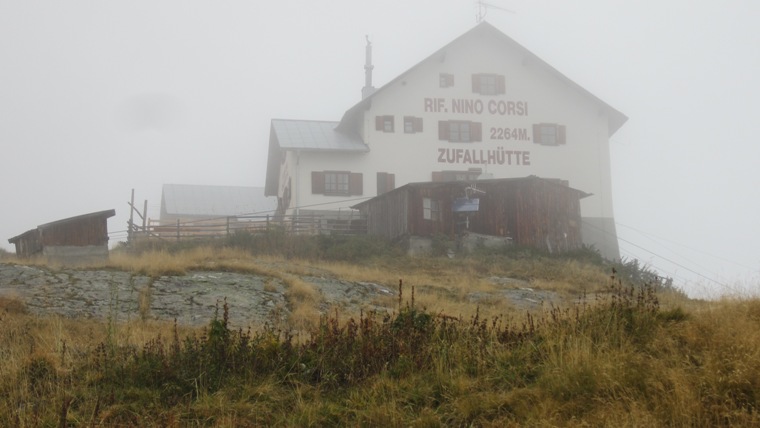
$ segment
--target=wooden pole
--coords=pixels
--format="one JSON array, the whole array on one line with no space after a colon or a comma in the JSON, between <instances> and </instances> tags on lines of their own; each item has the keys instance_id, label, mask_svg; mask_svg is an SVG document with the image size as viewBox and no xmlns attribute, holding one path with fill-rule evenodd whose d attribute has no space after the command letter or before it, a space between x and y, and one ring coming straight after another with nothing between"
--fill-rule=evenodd
<instances>
[{"instance_id":1,"label":"wooden pole","mask_svg":"<svg viewBox=\"0 0 760 428\"><path fill-rule=\"evenodd\" d=\"M128 228L128 236L127 238L128 244L132 243L133 238L132 233L133 235L133 214L134 208L133 210L134 204L134 187L131 191L130 208L130 212Z\"/></svg>"},{"instance_id":2,"label":"wooden pole","mask_svg":"<svg viewBox=\"0 0 760 428\"><path fill-rule=\"evenodd\" d=\"M148 201L146 200L144 200L144 206L142 218L143 221L142 225L142 229L143 235L146 235L146 230L147 208Z\"/></svg>"}]
</instances>

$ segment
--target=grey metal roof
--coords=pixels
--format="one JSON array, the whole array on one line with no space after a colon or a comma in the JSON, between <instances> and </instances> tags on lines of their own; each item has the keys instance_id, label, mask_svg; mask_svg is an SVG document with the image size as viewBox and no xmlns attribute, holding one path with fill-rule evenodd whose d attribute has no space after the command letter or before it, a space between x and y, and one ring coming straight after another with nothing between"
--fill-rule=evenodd
<instances>
[{"instance_id":1,"label":"grey metal roof","mask_svg":"<svg viewBox=\"0 0 760 428\"><path fill-rule=\"evenodd\" d=\"M277 209L277 199L264 196L264 187L219 186L205 185L163 184L162 214L197 216L228 216L257 213L270 213Z\"/></svg>"},{"instance_id":2,"label":"grey metal roof","mask_svg":"<svg viewBox=\"0 0 760 428\"><path fill-rule=\"evenodd\" d=\"M296 120L272 119L272 126L278 142L281 149L287 150L297 149L313 151L327 150L332 151L352 151L365 152L370 150L357 135L350 135L334 130L339 122L329 121L318 121Z\"/></svg>"}]
</instances>

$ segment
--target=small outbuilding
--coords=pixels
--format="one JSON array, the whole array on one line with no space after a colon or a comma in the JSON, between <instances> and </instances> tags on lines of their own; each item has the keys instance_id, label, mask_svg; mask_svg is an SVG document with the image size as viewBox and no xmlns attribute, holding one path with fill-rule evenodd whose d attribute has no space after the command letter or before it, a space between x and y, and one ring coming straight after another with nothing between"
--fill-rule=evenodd
<instances>
[{"instance_id":1,"label":"small outbuilding","mask_svg":"<svg viewBox=\"0 0 760 428\"><path fill-rule=\"evenodd\" d=\"M580 200L591 195L570 187L563 181L530 176L522 178L488 179L482 180L411 183L353 206L367 217L368 233L394 240L404 238L408 239L410 252L429 246L434 236L441 235L451 238L466 246L475 239L482 243L511 243L543 249L553 252L561 252L579 248L583 245Z\"/></svg>"},{"instance_id":2,"label":"small outbuilding","mask_svg":"<svg viewBox=\"0 0 760 428\"><path fill-rule=\"evenodd\" d=\"M42 256L50 262L65 264L84 264L108 259L108 236L107 219L115 215L114 209L81 215L44 224L8 240L8 242L15 245L17 257L28 258L36 256Z\"/></svg>"}]
</instances>

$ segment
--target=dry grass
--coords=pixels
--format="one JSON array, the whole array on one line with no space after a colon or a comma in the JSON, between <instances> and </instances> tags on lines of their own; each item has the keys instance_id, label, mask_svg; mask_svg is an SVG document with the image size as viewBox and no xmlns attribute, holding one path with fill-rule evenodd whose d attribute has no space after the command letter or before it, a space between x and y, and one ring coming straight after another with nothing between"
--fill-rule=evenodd
<instances>
[{"instance_id":1,"label":"dry grass","mask_svg":"<svg viewBox=\"0 0 760 428\"><path fill-rule=\"evenodd\" d=\"M252 256L242 251L203 248L180 252L150 252L136 257L114 254L108 267L155 276L213 269L255 273L267 277L266 290L284 289L289 313L287 323L259 336L229 330L219 322L199 331L150 321L148 288L140 291L140 317L129 323L31 316L18 299L0 297L0 397L0 426L57 426L62 418L73 425L216 426L304 425L322 426L758 426L760 415L760 300L735 298L709 302L685 299L680 293L628 294L620 290L611 294L608 287L615 282L600 267L571 260L490 258L466 260L433 259L373 261L364 265ZM315 275L382 284L396 291L400 278L405 283L401 305L393 298L379 299L395 311L395 318L350 319L345 313L326 318L321 312L328 304L318 290L300 277ZM559 293L567 299L568 305L537 312L528 318L496 293L505 287L488 280L492 277L526 280L532 289ZM472 292L494 294L492 300L469 301ZM298 338L283 336L280 330L300 333ZM461 317L457 322L441 314Z\"/></svg>"}]
</instances>

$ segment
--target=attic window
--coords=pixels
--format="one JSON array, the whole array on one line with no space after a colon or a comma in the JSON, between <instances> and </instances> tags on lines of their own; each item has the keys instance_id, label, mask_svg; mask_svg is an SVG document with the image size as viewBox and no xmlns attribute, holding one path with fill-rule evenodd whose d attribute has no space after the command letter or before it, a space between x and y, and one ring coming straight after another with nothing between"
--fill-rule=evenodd
<instances>
[{"instance_id":1,"label":"attic window","mask_svg":"<svg viewBox=\"0 0 760 428\"><path fill-rule=\"evenodd\" d=\"M376 130L384 132L394 132L394 116L390 115L385 115L383 116L376 116Z\"/></svg>"},{"instance_id":2,"label":"attic window","mask_svg":"<svg viewBox=\"0 0 760 428\"><path fill-rule=\"evenodd\" d=\"M454 75L452 74L444 73L440 73L439 82L439 86L443 88L447 87L451 87L454 86Z\"/></svg>"},{"instance_id":3,"label":"attic window","mask_svg":"<svg viewBox=\"0 0 760 428\"><path fill-rule=\"evenodd\" d=\"M533 140L535 144L550 145L560 145L566 143L566 138L565 125L561 125L548 123L533 124Z\"/></svg>"},{"instance_id":4,"label":"attic window","mask_svg":"<svg viewBox=\"0 0 760 428\"><path fill-rule=\"evenodd\" d=\"M472 89L473 93L477 93L483 95L490 95L505 94L505 78L503 75L493 74L472 74Z\"/></svg>"}]
</instances>

